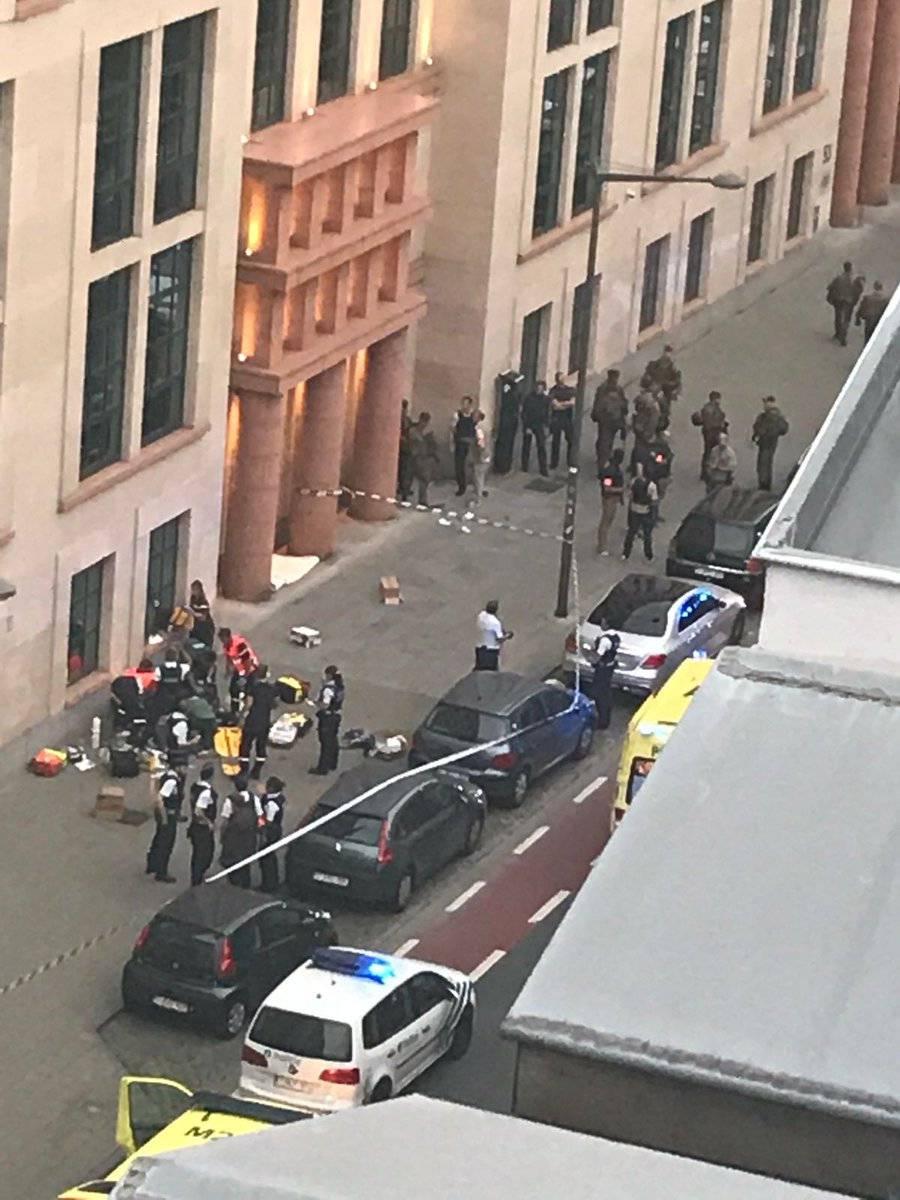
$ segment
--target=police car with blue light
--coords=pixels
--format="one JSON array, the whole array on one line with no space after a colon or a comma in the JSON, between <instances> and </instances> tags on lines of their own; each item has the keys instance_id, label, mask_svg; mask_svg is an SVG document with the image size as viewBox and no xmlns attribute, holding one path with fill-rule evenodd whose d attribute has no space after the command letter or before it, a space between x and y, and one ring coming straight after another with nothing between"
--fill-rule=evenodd
<instances>
[{"instance_id":1,"label":"police car with blue light","mask_svg":"<svg viewBox=\"0 0 900 1200\"><path fill-rule=\"evenodd\" d=\"M472 1038L476 1000L472 980L456 970L424 962L332 946L315 950L310 960L285 979L260 1005L243 1046L239 1097L277 1101L313 1113L332 1112L390 1098L406 1088L439 1058L460 1059L468 1049Z\"/></svg>"}]
</instances>

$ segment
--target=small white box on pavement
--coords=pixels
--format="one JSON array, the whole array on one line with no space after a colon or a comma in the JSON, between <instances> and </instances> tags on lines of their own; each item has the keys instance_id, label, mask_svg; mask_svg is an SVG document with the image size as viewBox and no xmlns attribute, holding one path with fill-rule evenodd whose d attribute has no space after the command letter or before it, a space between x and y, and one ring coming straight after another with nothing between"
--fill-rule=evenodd
<instances>
[{"instance_id":1,"label":"small white box on pavement","mask_svg":"<svg viewBox=\"0 0 900 1200\"><path fill-rule=\"evenodd\" d=\"M292 643L305 648L312 648L321 644L321 635L319 631L310 627L302 626L296 626L291 628L290 635L290 640Z\"/></svg>"}]
</instances>

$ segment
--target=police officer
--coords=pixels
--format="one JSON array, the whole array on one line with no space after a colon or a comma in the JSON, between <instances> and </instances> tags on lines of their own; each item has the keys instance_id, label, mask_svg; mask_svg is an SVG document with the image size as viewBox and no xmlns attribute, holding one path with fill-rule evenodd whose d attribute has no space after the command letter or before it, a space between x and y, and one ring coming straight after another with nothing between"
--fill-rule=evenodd
<instances>
[{"instance_id":1,"label":"police officer","mask_svg":"<svg viewBox=\"0 0 900 1200\"><path fill-rule=\"evenodd\" d=\"M576 398L576 390L566 383L562 372L556 372L554 384L549 393L550 401L550 410L549 425L551 436L551 446L550 469L556 469L559 465L562 436L566 439L567 465L572 466L572 443L574 435L574 413Z\"/></svg>"},{"instance_id":2,"label":"police officer","mask_svg":"<svg viewBox=\"0 0 900 1200\"><path fill-rule=\"evenodd\" d=\"M262 847L271 847L280 842L283 836L283 822L286 800L283 781L276 776L270 776L266 782L266 788L261 800L265 824L262 833ZM269 893L276 892L279 886L279 871L277 855L274 851L260 860L260 865L262 876L262 890Z\"/></svg>"},{"instance_id":3,"label":"police officer","mask_svg":"<svg viewBox=\"0 0 900 1200\"><path fill-rule=\"evenodd\" d=\"M658 494L658 500L654 515L656 524L662 523L661 506L671 481L673 453L667 430L661 430L649 444L649 457L646 464L645 472L647 479L653 482L656 486Z\"/></svg>"},{"instance_id":4,"label":"police officer","mask_svg":"<svg viewBox=\"0 0 900 1200\"><path fill-rule=\"evenodd\" d=\"M250 706L244 721L239 752L240 771L254 780L260 779L267 760L268 737L272 721L272 712L278 701L276 684L270 679L268 666L262 663L249 682L247 692ZM250 770L251 755L255 756L254 767Z\"/></svg>"},{"instance_id":5,"label":"police officer","mask_svg":"<svg viewBox=\"0 0 900 1200\"><path fill-rule=\"evenodd\" d=\"M522 432L521 465L522 471L528 471L529 467L532 439L536 443L539 471L542 476L548 476L546 436L550 414L550 398L544 381L539 381L536 385L535 390L525 397L522 407Z\"/></svg>"},{"instance_id":6,"label":"police officer","mask_svg":"<svg viewBox=\"0 0 900 1200\"><path fill-rule=\"evenodd\" d=\"M318 764L310 770L310 774L325 775L332 771L337 770L339 751L338 737L345 691L343 678L337 666L329 665L324 670L322 683L317 698L317 731L320 749Z\"/></svg>"},{"instance_id":7,"label":"police officer","mask_svg":"<svg viewBox=\"0 0 900 1200\"><path fill-rule=\"evenodd\" d=\"M191 752L197 747L200 738L191 734L188 716L179 708L177 708L162 721L162 735L159 739L165 751L169 765L183 770L187 766Z\"/></svg>"},{"instance_id":8,"label":"police officer","mask_svg":"<svg viewBox=\"0 0 900 1200\"><path fill-rule=\"evenodd\" d=\"M585 687L585 693L594 701L597 711L597 727L601 730L607 730L611 722L612 700L612 682L620 640L619 635L613 632L606 631L596 640L592 649L585 654L592 667L592 677L589 684Z\"/></svg>"},{"instance_id":9,"label":"police officer","mask_svg":"<svg viewBox=\"0 0 900 1200\"><path fill-rule=\"evenodd\" d=\"M215 768L208 764L202 768L199 779L192 785L190 794L191 814L191 821L187 831L187 835L192 844L191 869L191 885L196 886L203 882L205 873L212 863L214 855L214 831L218 808L218 795L212 784Z\"/></svg>"},{"instance_id":10,"label":"police officer","mask_svg":"<svg viewBox=\"0 0 900 1200\"><path fill-rule=\"evenodd\" d=\"M250 791L246 777L240 776L235 779L235 789L224 801L222 807L220 833L221 851L220 860L223 867L230 868L254 854L257 848L259 832L263 823L262 805L258 796ZM231 885L247 889L251 888L251 868L249 864L231 871L228 878Z\"/></svg>"},{"instance_id":11,"label":"police officer","mask_svg":"<svg viewBox=\"0 0 900 1200\"><path fill-rule=\"evenodd\" d=\"M752 441L757 445L757 476L759 490L772 491L773 479L774 456L779 439L789 431L789 426L778 406L774 396L765 396L763 400L763 410L757 415L752 428Z\"/></svg>"},{"instance_id":12,"label":"police officer","mask_svg":"<svg viewBox=\"0 0 900 1200\"><path fill-rule=\"evenodd\" d=\"M176 837L178 820L184 797L184 773L182 769L171 766L161 775L154 799L154 816L156 827L146 860L146 873L153 874L156 881L168 883L177 882L169 873L169 863Z\"/></svg>"},{"instance_id":13,"label":"police officer","mask_svg":"<svg viewBox=\"0 0 900 1200\"><path fill-rule=\"evenodd\" d=\"M623 559L629 559L635 538L640 534L642 538L645 557L648 562L653 559L652 533L654 528L658 495L656 485L645 477L642 461L638 461L635 468L636 474L630 486L628 495L627 528L623 549Z\"/></svg>"},{"instance_id":14,"label":"police officer","mask_svg":"<svg viewBox=\"0 0 900 1200\"><path fill-rule=\"evenodd\" d=\"M624 473L623 468L624 450L621 446L613 450L609 461L601 471L600 477L601 493L601 516L598 530L597 549L600 556L608 556L608 539L610 530L616 515L624 505Z\"/></svg>"},{"instance_id":15,"label":"police officer","mask_svg":"<svg viewBox=\"0 0 900 1200\"><path fill-rule=\"evenodd\" d=\"M147 700L148 718L151 729L155 729L161 718L174 710L185 692L185 681L189 668L189 664L179 649L170 646L166 649L162 663L157 667L154 676L156 687Z\"/></svg>"},{"instance_id":16,"label":"police officer","mask_svg":"<svg viewBox=\"0 0 900 1200\"><path fill-rule=\"evenodd\" d=\"M612 454L613 443L617 433L625 442L627 430L628 401L623 388L619 385L620 372L614 368L608 370L606 379L597 387L590 415L591 419L597 426L596 444L595 446L598 471L602 471Z\"/></svg>"}]
</instances>

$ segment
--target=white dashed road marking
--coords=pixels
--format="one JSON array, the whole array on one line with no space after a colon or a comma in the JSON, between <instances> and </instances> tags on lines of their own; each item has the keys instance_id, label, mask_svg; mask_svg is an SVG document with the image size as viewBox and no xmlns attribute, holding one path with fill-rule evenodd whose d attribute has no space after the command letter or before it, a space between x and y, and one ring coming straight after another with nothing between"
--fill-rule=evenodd
<instances>
[{"instance_id":1,"label":"white dashed road marking","mask_svg":"<svg viewBox=\"0 0 900 1200\"><path fill-rule=\"evenodd\" d=\"M445 912L455 912L484 887L486 886L484 881L477 881L472 885L445 908Z\"/></svg>"},{"instance_id":2,"label":"white dashed road marking","mask_svg":"<svg viewBox=\"0 0 900 1200\"><path fill-rule=\"evenodd\" d=\"M601 788L607 781L607 777L600 776L576 795L573 798L573 803L580 805L593 793Z\"/></svg>"},{"instance_id":3,"label":"white dashed road marking","mask_svg":"<svg viewBox=\"0 0 900 1200\"><path fill-rule=\"evenodd\" d=\"M394 953L396 957L404 957L418 945L420 939L416 938L411 938L403 943Z\"/></svg>"},{"instance_id":4,"label":"white dashed road marking","mask_svg":"<svg viewBox=\"0 0 900 1200\"><path fill-rule=\"evenodd\" d=\"M505 951L497 949L493 951L470 973L470 977L473 981L477 981L495 965L505 957Z\"/></svg>"},{"instance_id":5,"label":"white dashed road marking","mask_svg":"<svg viewBox=\"0 0 900 1200\"><path fill-rule=\"evenodd\" d=\"M514 849L514 855L522 855L543 836L549 831L549 826L545 825L538 828L527 838Z\"/></svg>"},{"instance_id":6,"label":"white dashed road marking","mask_svg":"<svg viewBox=\"0 0 900 1200\"><path fill-rule=\"evenodd\" d=\"M529 924L537 924L545 918L572 893L568 890L563 890L559 891L552 897L529 918Z\"/></svg>"}]
</instances>

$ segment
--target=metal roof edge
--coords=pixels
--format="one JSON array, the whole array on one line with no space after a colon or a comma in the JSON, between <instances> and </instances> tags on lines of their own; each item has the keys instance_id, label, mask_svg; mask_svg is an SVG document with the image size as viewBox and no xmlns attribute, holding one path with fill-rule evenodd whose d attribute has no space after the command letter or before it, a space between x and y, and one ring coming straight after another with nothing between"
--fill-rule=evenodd
<instances>
[{"instance_id":1,"label":"metal roof edge","mask_svg":"<svg viewBox=\"0 0 900 1200\"><path fill-rule=\"evenodd\" d=\"M890 586L900 586L900 569L859 560L840 558L798 548L786 549L779 546L767 547L761 544L754 553L754 557L770 565L783 566L860 580Z\"/></svg>"},{"instance_id":2,"label":"metal roof edge","mask_svg":"<svg viewBox=\"0 0 900 1200\"><path fill-rule=\"evenodd\" d=\"M828 694L859 701L877 703L889 708L900 706L900 681L895 677L869 669L869 664L849 664L845 661L823 657L816 659L790 659L756 647L726 649L718 660L718 674L738 680Z\"/></svg>"},{"instance_id":3,"label":"metal roof edge","mask_svg":"<svg viewBox=\"0 0 900 1200\"><path fill-rule=\"evenodd\" d=\"M571 1058L583 1058L631 1069L662 1074L686 1082L740 1093L769 1102L777 1101L844 1119L853 1119L900 1130L900 1100L845 1088L827 1087L813 1080L762 1071L749 1064L697 1055L687 1051L611 1034L599 1033L584 1027L544 1018L508 1016L501 1025L501 1033L505 1038L539 1049L560 1053Z\"/></svg>"}]
</instances>

